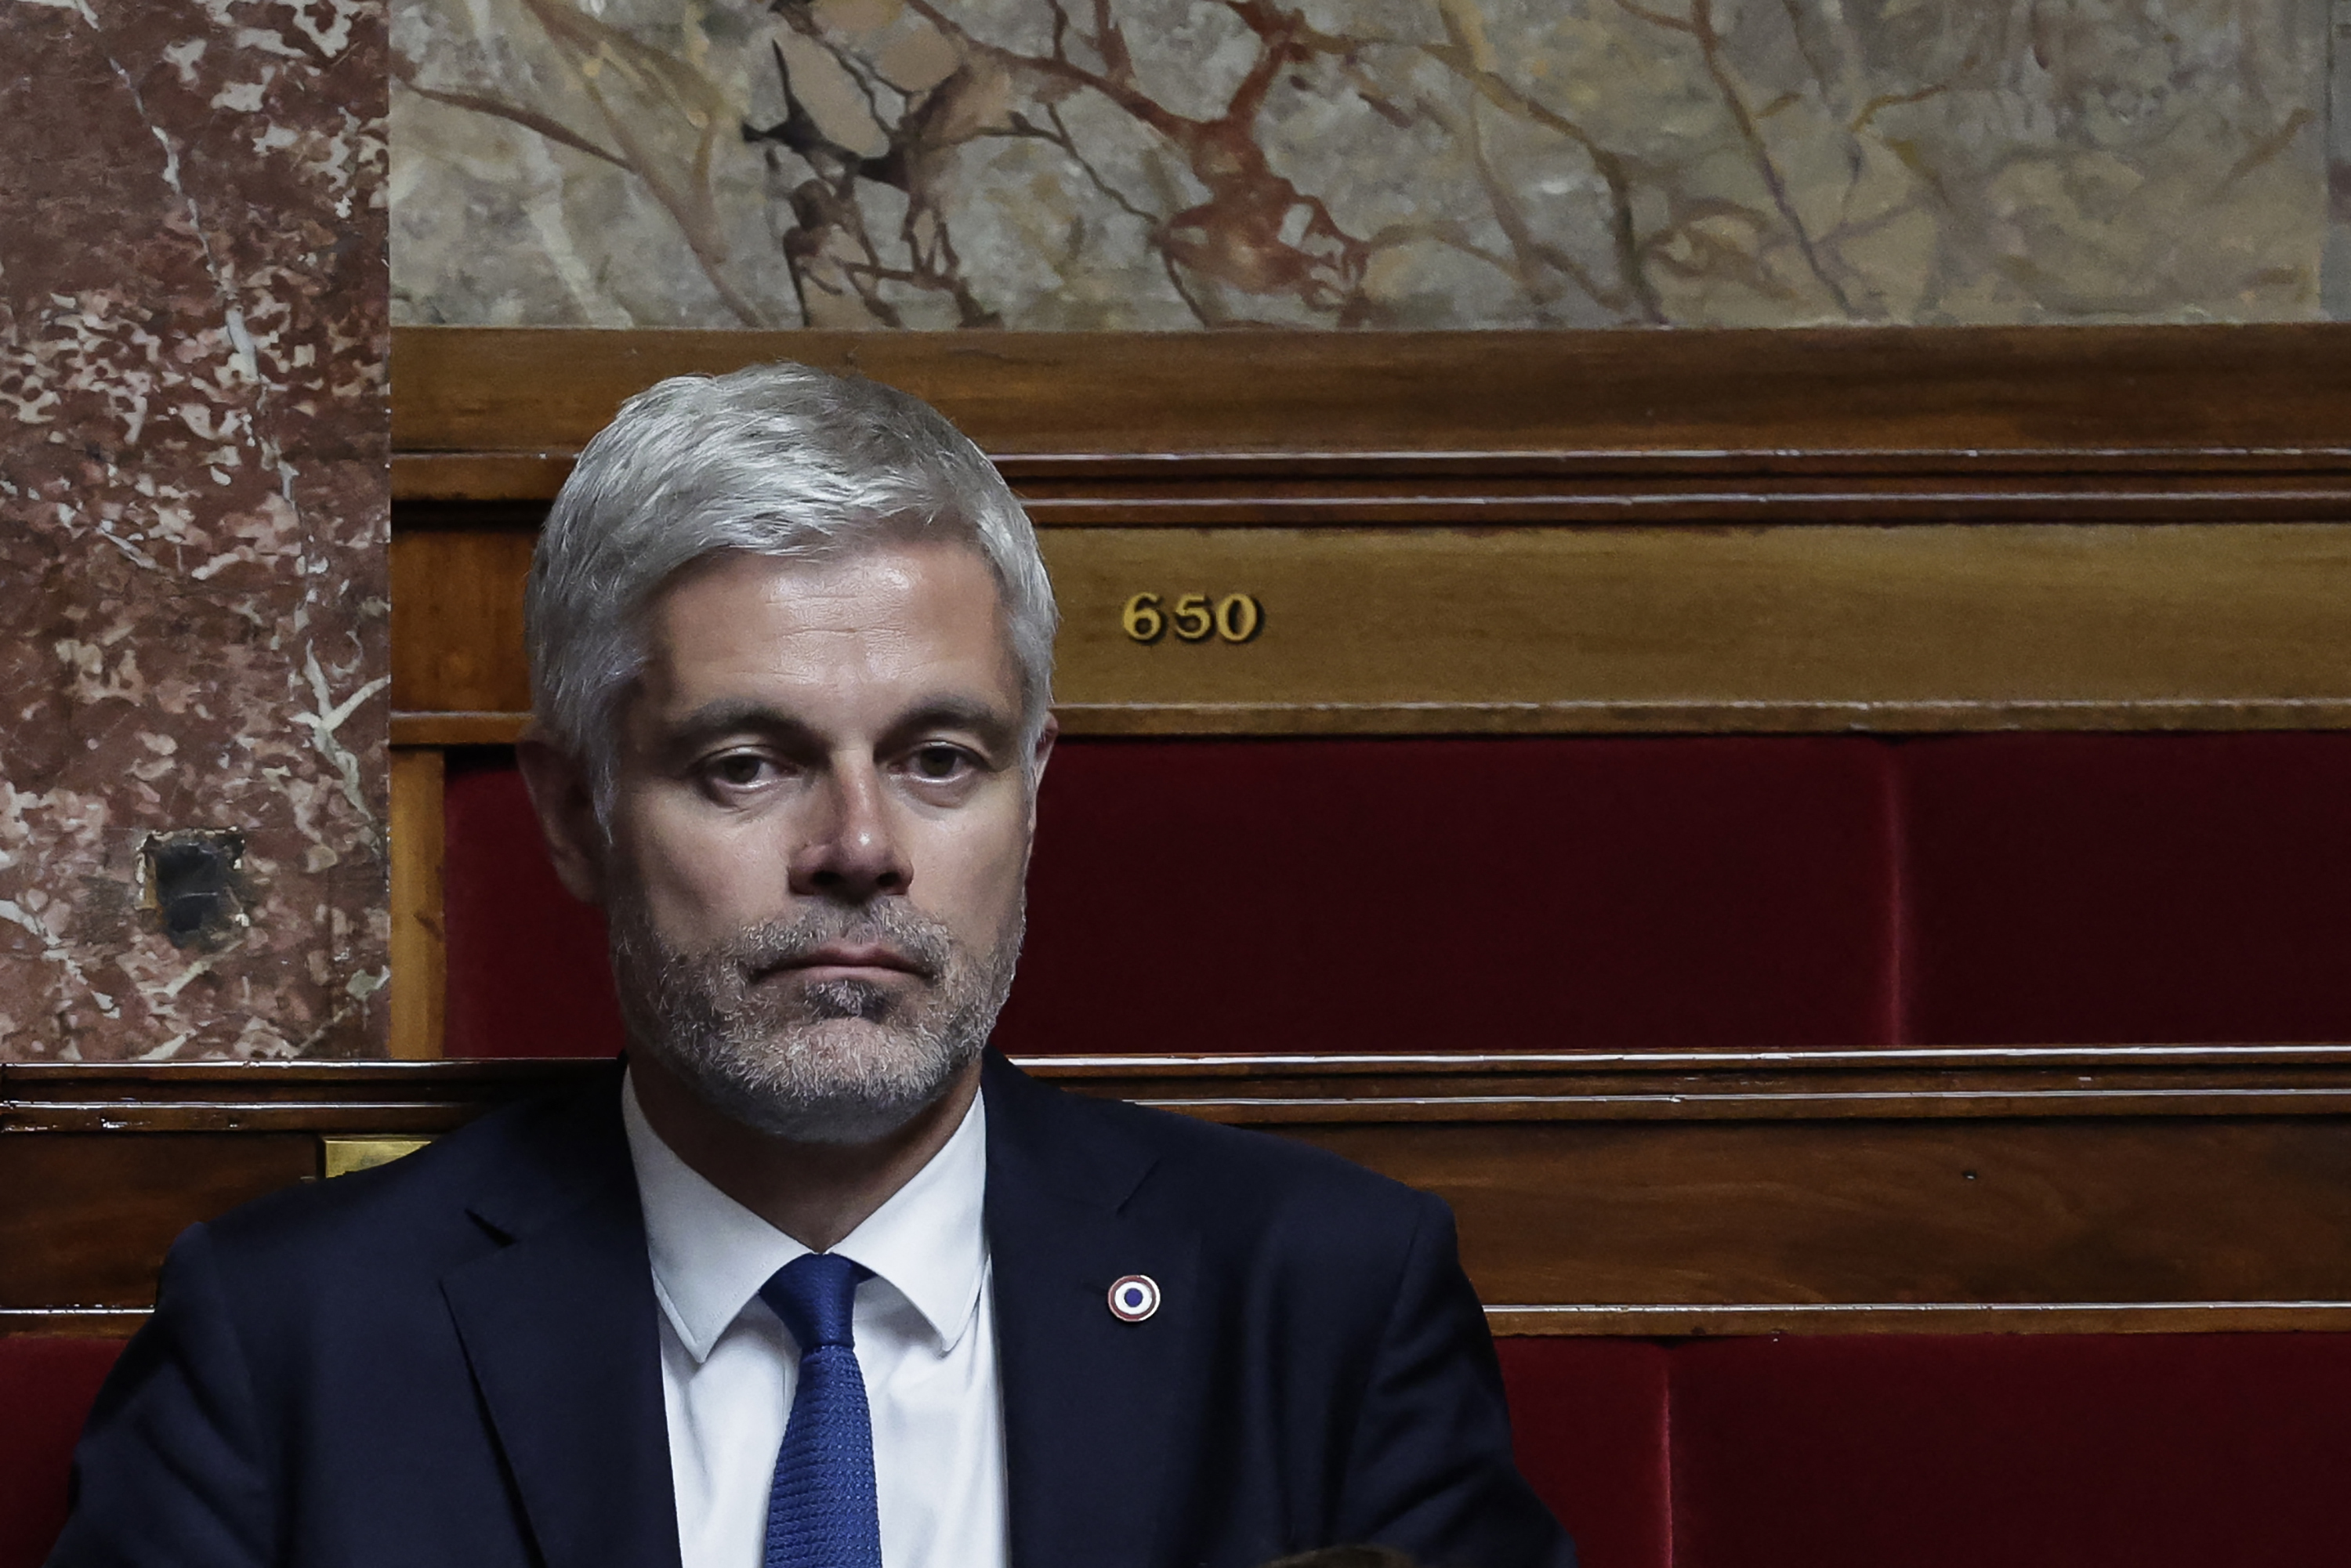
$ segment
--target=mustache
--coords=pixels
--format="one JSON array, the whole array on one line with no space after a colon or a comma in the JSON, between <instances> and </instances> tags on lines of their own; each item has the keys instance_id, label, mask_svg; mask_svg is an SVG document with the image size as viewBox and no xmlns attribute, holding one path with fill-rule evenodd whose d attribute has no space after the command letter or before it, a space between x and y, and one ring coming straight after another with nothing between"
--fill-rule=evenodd
<instances>
[{"instance_id":1,"label":"mustache","mask_svg":"<svg viewBox=\"0 0 2351 1568\"><path fill-rule=\"evenodd\" d=\"M946 973L952 957L953 941L945 924L900 904L884 904L857 908L819 905L795 918L768 922L745 928L712 956L732 965L747 980L756 981L786 967L800 964L823 948L836 945L885 946L907 963L920 978L935 982Z\"/></svg>"}]
</instances>

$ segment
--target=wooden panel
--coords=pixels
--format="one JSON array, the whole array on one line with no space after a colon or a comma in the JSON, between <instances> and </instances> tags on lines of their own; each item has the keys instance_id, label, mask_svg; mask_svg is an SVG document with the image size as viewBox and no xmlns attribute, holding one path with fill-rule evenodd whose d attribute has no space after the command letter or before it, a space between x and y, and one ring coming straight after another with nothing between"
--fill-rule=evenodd
<instances>
[{"instance_id":1,"label":"wooden panel","mask_svg":"<svg viewBox=\"0 0 2351 1568\"><path fill-rule=\"evenodd\" d=\"M424 1060L442 1056L445 1004L445 944L443 916L444 757L439 750L394 750L391 764L391 987L390 1053L394 1059Z\"/></svg>"},{"instance_id":2,"label":"wooden panel","mask_svg":"<svg viewBox=\"0 0 2351 1568\"><path fill-rule=\"evenodd\" d=\"M530 701L523 634L522 594L536 536L529 529L492 528L393 533L391 548L392 703L395 709L527 711Z\"/></svg>"},{"instance_id":3,"label":"wooden panel","mask_svg":"<svg viewBox=\"0 0 2351 1568\"><path fill-rule=\"evenodd\" d=\"M1051 1056L1021 1061L1029 1074L1080 1092L1108 1095L1222 1122L1249 1125L1522 1122L1886 1121L2217 1115L2351 1116L2351 1045L2181 1046L2131 1045L2094 1047L1896 1048L1789 1051L1731 1051L1399 1055Z\"/></svg>"},{"instance_id":4,"label":"wooden panel","mask_svg":"<svg viewBox=\"0 0 2351 1568\"><path fill-rule=\"evenodd\" d=\"M1078 1092L1116 1095L1306 1139L1447 1197L1460 1219L1465 1259L1500 1329L1513 1333L2025 1332L2351 1327L2351 1047L2147 1048L1388 1058L1054 1059L1027 1065ZM0 1068L0 1174L12 1197L0 1226L0 1323L123 1325L172 1229L252 1192L315 1173L319 1134L426 1136L459 1125L494 1103L600 1070L584 1062Z\"/></svg>"},{"instance_id":5,"label":"wooden panel","mask_svg":"<svg viewBox=\"0 0 2351 1568\"><path fill-rule=\"evenodd\" d=\"M570 1061L64 1063L0 1063L0 1140L34 1135L97 1133L133 1135L182 1133L429 1135L454 1130L484 1112L523 1096L570 1084L606 1063Z\"/></svg>"},{"instance_id":6,"label":"wooden panel","mask_svg":"<svg viewBox=\"0 0 2351 1568\"><path fill-rule=\"evenodd\" d=\"M2351 1301L2179 1302L2116 1304L2094 1302L1994 1304L1934 1301L1908 1302L1615 1306L1489 1306L1485 1315L1495 1335L1674 1338L1751 1335L2037 1333L2070 1334L2351 1332Z\"/></svg>"},{"instance_id":7,"label":"wooden panel","mask_svg":"<svg viewBox=\"0 0 2351 1568\"><path fill-rule=\"evenodd\" d=\"M576 451L631 393L670 373L720 371L778 357L867 374L930 400L992 454L1634 454L1682 458L1710 454L1970 454L2029 453L2338 454L2351 447L2351 326L2278 326L1664 332L1318 333L781 333L409 328L394 331L392 368L395 449L507 455L506 495L538 454Z\"/></svg>"},{"instance_id":8,"label":"wooden panel","mask_svg":"<svg viewBox=\"0 0 2351 1568\"><path fill-rule=\"evenodd\" d=\"M1043 541L1065 612L1056 689L1071 732L1221 734L2336 727L2351 716L2351 525L2206 524L1708 529L1661 528L1053 530ZM530 536L506 529L425 529L394 535L396 738L416 744L509 739L519 719L431 716L518 714L529 702L517 609ZM1253 595L1263 606L1262 628L1249 643L1136 643L1122 630L1121 606L1140 591Z\"/></svg>"},{"instance_id":9,"label":"wooden panel","mask_svg":"<svg viewBox=\"0 0 2351 1568\"><path fill-rule=\"evenodd\" d=\"M788 356L877 376L933 400L996 456L1038 517L1070 617L1061 687L1072 732L1184 734L1604 732L2313 727L2351 723L2351 674L2340 667L2351 499L2351 323L2263 327L1647 333L850 334L409 329L395 334L395 736L418 746L508 741L528 702L518 654L518 591L528 535L578 447L629 394L664 375ZM1264 633L1246 648L1134 647L1117 632L1116 607L1144 591L1259 593L1270 610Z\"/></svg>"},{"instance_id":10,"label":"wooden panel","mask_svg":"<svg viewBox=\"0 0 2351 1568\"><path fill-rule=\"evenodd\" d=\"M1140 528L1547 524L1809 524L1840 522L2304 520L2351 520L2351 463L2334 454L1950 453L1535 454L1509 455L1267 454L1133 457L1121 454L995 456L1040 528L1108 525ZM394 495L402 522L474 524L550 501L571 469L570 455L410 452L393 457Z\"/></svg>"},{"instance_id":11,"label":"wooden panel","mask_svg":"<svg viewBox=\"0 0 2351 1568\"><path fill-rule=\"evenodd\" d=\"M164 1251L185 1227L319 1173L318 1141L301 1134L177 1134L134 1137L84 1132L36 1137L0 1136L0 1307L22 1311L150 1305Z\"/></svg>"},{"instance_id":12,"label":"wooden panel","mask_svg":"<svg viewBox=\"0 0 2351 1568\"><path fill-rule=\"evenodd\" d=\"M1522 1122L1293 1128L1311 1141L1447 1198L1462 1225L1465 1263L1489 1303L1655 1304L2308 1301L2351 1303L2351 1123L2338 1118L2282 1120L2119 1118L2098 1120L1581 1124Z\"/></svg>"}]
</instances>

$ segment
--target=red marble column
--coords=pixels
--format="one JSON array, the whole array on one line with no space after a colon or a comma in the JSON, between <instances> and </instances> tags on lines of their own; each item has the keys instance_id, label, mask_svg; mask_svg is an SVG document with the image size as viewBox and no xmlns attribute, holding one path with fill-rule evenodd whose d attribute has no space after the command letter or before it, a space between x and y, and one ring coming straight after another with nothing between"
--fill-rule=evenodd
<instances>
[{"instance_id":1,"label":"red marble column","mask_svg":"<svg viewBox=\"0 0 2351 1568\"><path fill-rule=\"evenodd\" d=\"M385 168L386 18L382 0L256 4L235 0L36 0L0 13L0 1061L370 1055L384 1039L388 470Z\"/></svg>"}]
</instances>

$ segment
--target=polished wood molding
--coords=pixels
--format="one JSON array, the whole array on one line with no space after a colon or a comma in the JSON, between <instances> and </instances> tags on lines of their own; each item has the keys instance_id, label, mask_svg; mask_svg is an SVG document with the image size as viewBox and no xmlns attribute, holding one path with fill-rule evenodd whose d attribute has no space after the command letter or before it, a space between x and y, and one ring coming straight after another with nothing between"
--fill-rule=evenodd
<instances>
[{"instance_id":1,"label":"polished wood molding","mask_svg":"<svg viewBox=\"0 0 2351 1568\"><path fill-rule=\"evenodd\" d=\"M445 756L440 749L395 748L390 762L390 1055L400 1060L430 1060L442 1056L446 986L445 936L443 924L444 894Z\"/></svg>"},{"instance_id":2,"label":"polished wood molding","mask_svg":"<svg viewBox=\"0 0 2351 1568\"><path fill-rule=\"evenodd\" d=\"M2351 1046L2315 1045L1311 1057L1036 1059L1023 1064L1046 1081L1309 1141L1448 1198L1460 1225L1464 1260L1499 1333L1589 1334L2174 1332L2351 1328ZM588 1061L16 1065L0 1066L0 1186L19 1200L0 1209L0 1331L121 1333L144 1307L163 1248L183 1225L328 1168L328 1144L435 1136L503 1102L609 1068Z\"/></svg>"},{"instance_id":3,"label":"polished wood molding","mask_svg":"<svg viewBox=\"0 0 2351 1568\"><path fill-rule=\"evenodd\" d=\"M2096 450L2068 452L1605 454L1174 454L1145 461L1123 455L992 455L1040 530L1070 527L1151 528L1357 526L1487 527L1517 524L1770 524L2035 521L2351 520L2351 465L2335 454L2314 452L2220 454ZM475 522L551 502L572 466L570 454L399 452L393 457L393 495L407 526Z\"/></svg>"},{"instance_id":4,"label":"polished wood molding","mask_svg":"<svg viewBox=\"0 0 2351 1568\"><path fill-rule=\"evenodd\" d=\"M394 748L446 748L468 747L510 747L518 740L532 716L526 711L473 711L447 712L395 710L392 716L391 740Z\"/></svg>"},{"instance_id":5,"label":"polished wood molding","mask_svg":"<svg viewBox=\"0 0 2351 1568\"><path fill-rule=\"evenodd\" d=\"M2351 1329L2351 1301L2295 1301L2263 1302L2046 1303L2011 1305L1952 1301L1865 1303L1779 1303L1699 1307L1667 1303L1571 1307L1490 1305L1485 1309L1490 1329L1496 1335L1671 1338L1750 1335L2022 1333L2076 1334L2345 1332Z\"/></svg>"},{"instance_id":6,"label":"polished wood molding","mask_svg":"<svg viewBox=\"0 0 2351 1568\"><path fill-rule=\"evenodd\" d=\"M2351 523L2177 523L1734 528L1057 528L1042 538L1064 613L1056 685L1063 727L1073 735L1738 733L2332 728L2351 723ZM519 604L535 536L525 527L446 527L395 531L392 548L393 741L416 746L511 742L530 703ZM1123 628L1122 607L1139 592L1253 595L1263 623L1248 643L1135 642Z\"/></svg>"},{"instance_id":7,"label":"polished wood molding","mask_svg":"<svg viewBox=\"0 0 2351 1568\"><path fill-rule=\"evenodd\" d=\"M416 747L511 743L528 706L518 594L535 531L576 450L629 395L663 376L789 357L884 379L936 402L994 456L1037 517L1066 614L1059 684L1063 727L1074 735L1510 734L2319 728L2350 727L2351 528L2351 322L2274 326L1465 333L777 333L415 328L394 333L394 743ZM1256 595L1266 624L1247 647L1135 645L1118 613L1136 592Z\"/></svg>"},{"instance_id":8,"label":"polished wood molding","mask_svg":"<svg viewBox=\"0 0 2351 1568\"><path fill-rule=\"evenodd\" d=\"M2025 730L2123 733L2331 729L2351 727L2351 702L2330 698L2266 701L1750 703L1740 702L1502 704L1499 703L1056 705L1063 736L1180 738L1222 737L1762 734L1970 733ZM392 744L406 747L507 747L517 741L532 716L526 711L392 712Z\"/></svg>"},{"instance_id":9,"label":"polished wood molding","mask_svg":"<svg viewBox=\"0 0 2351 1568\"><path fill-rule=\"evenodd\" d=\"M2351 1046L2326 1045L1926 1048L1753 1051L1724 1051L1396 1055L1063 1056L1019 1059L1031 1075L1077 1090L1243 1125L1587 1121L1622 1122L1908 1120L2048 1117L2351 1114Z\"/></svg>"},{"instance_id":10,"label":"polished wood molding","mask_svg":"<svg viewBox=\"0 0 2351 1568\"><path fill-rule=\"evenodd\" d=\"M1243 1125L1421 1122L1821 1120L2351 1115L2351 1044L1909 1047L1752 1051L1736 1050L1395 1054L1057 1055L1013 1059L1029 1075L1071 1091ZM611 1067L607 1059L460 1060L421 1061L0 1062L0 1134L306 1132L328 1135L438 1135L519 1097L575 1085Z\"/></svg>"},{"instance_id":11,"label":"polished wood molding","mask_svg":"<svg viewBox=\"0 0 2351 1568\"><path fill-rule=\"evenodd\" d=\"M1706 1308L1672 1305L1563 1307L1490 1305L1484 1310L1491 1333L1504 1336L1674 1338L1785 1334L2164 1333L2343 1332L2351 1329L2351 1302L2292 1302L2245 1303L2067 1304L2008 1307L1960 1302L1847 1304L1794 1303ZM0 1308L0 1334L127 1338L150 1316L146 1308L68 1308L38 1311Z\"/></svg>"},{"instance_id":12,"label":"polished wood molding","mask_svg":"<svg viewBox=\"0 0 2351 1568\"><path fill-rule=\"evenodd\" d=\"M300 1134L319 1135L435 1135L454 1130L489 1110L524 1097L580 1083L610 1062L577 1060L523 1061L219 1061L151 1063L0 1062L0 1139L13 1134Z\"/></svg>"},{"instance_id":13,"label":"polished wood molding","mask_svg":"<svg viewBox=\"0 0 2351 1568\"><path fill-rule=\"evenodd\" d=\"M1345 474L1368 457L1407 467L1433 459L1505 471L1537 457L1552 475L1625 464L1721 470L1724 456L1756 473L1908 465L1951 474L2001 472L2022 459L2068 474L2150 457L2195 472L2219 460L2248 472L2341 471L2351 436L2351 324L2118 328L1850 329L1733 331L897 333L409 328L394 329L391 366L395 452L471 455L475 467L409 463L402 492L413 499L508 498L548 492L552 467L608 422L623 398L662 378L788 358L888 382L932 402L991 454L1081 469L1108 457L1160 478L1165 467L1134 462L1142 454L1223 464L1270 455L1282 473L1321 458Z\"/></svg>"}]
</instances>

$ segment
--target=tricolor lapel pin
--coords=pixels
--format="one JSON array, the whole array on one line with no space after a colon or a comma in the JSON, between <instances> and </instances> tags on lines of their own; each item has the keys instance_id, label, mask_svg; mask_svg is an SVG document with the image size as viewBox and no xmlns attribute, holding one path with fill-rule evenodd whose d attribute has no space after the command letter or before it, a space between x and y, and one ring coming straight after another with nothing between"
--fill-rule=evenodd
<instances>
[{"instance_id":1,"label":"tricolor lapel pin","mask_svg":"<svg viewBox=\"0 0 2351 1568\"><path fill-rule=\"evenodd\" d=\"M1107 1297L1110 1312L1123 1322L1138 1323L1151 1318L1160 1307L1162 1298L1159 1285L1147 1275L1130 1274L1116 1281L1110 1288Z\"/></svg>"}]
</instances>

